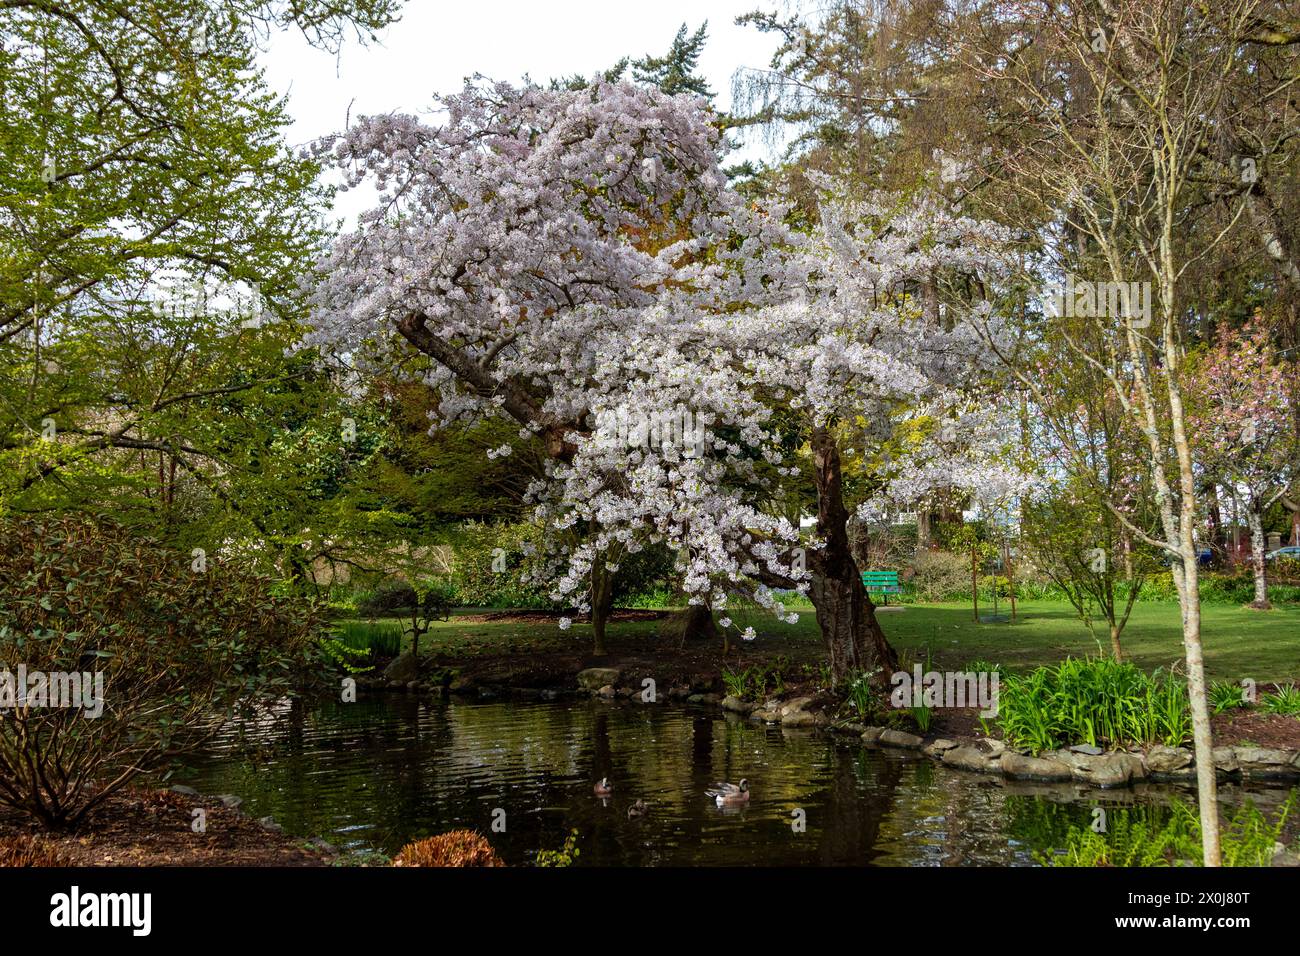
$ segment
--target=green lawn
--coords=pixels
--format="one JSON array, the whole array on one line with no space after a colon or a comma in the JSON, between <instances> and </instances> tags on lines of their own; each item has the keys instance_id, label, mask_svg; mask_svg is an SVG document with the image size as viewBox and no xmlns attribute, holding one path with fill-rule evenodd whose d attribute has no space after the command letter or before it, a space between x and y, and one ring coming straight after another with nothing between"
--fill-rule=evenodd
<instances>
[{"instance_id":1,"label":"green lawn","mask_svg":"<svg viewBox=\"0 0 1300 956\"><path fill-rule=\"evenodd\" d=\"M900 612L881 613L882 626L896 647L922 650L929 645L940 662L958 665L977 658L1004 664L1013 670L1029 668L1070 656L1095 655L1099 652L1097 641L1065 602L1034 601L1019 603L1016 624L976 624L968 605L913 605ZM1209 678L1238 680L1247 676L1261 682L1300 678L1300 607L1258 612L1233 606L1211 605L1202 607L1202 635ZM1136 605L1120 641L1128 658L1146 670L1183 660L1179 608L1175 602L1144 602ZM1099 629L1099 638L1108 653L1109 644L1104 629Z\"/></svg>"},{"instance_id":2,"label":"green lawn","mask_svg":"<svg viewBox=\"0 0 1300 956\"><path fill-rule=\"evenodd\" d=\"M951 670L977 658L1002 664L1015 671L1073 656L1098 654L1098 644L1064 602L1032 601L1019 603L1017 623L976 624L968 604L906 605L902 611L882 611L878 617L892 644L923 659L928 646L937 664ZM1300 608L1290 607L1259 613L1234 606L1208 605L1203 608L1203 634L1209 677L1234 680L1248 677L1260 682L1300 679ZM500 653L537 654L589 647L590 626L575 624L566 632L549 623L467 622L462 618L477 612L464 609L423 637L420 650L454 659ZM1183 659L1178 605L1172 602L1138 603L1121 641L1129 658L1147 670ZM800 661L820 659L821 641L811 609L802 609L798 624L787 625L760 611L737 611L730 614L739 626L753 625L759 640L741 647L745 657L783 654ZM658 622L616 622L608 632L612 652L655 650Z\"/></svg>"}]
</instances>

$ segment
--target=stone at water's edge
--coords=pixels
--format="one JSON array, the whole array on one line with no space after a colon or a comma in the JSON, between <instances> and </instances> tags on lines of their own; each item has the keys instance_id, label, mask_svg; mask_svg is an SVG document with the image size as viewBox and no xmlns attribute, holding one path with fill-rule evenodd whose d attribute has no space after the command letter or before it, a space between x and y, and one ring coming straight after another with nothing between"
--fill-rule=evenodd
<instances>
[{"instance_id":1,"label":"stone at water's edge","mask_svg":"<svg viewBox=\"0 0 1300 956\"><path fill-rule=\"evenodd\" d=\"M781 724L785 727L809 727L814 726L820 723L819 716L803 710L788 710L781 718Z\"/></svg>"},{"instance_id":2,"label":"stone at water's edge","mask_svg":"<svg viewBox=\"0 0 1300 956\"><path fill-rule=\"evenodd\" d=\"M755 710L755 705L744 701L737 697L730 695L723 699L721 705L722 709L737 713L748 714Z\"/></svg>"},{"instance_id":3,"label":"stone at water's edge","mask_svg":"<svg viewBox=\"0 0 1300 956\"><path fill-rule=\"evenodd\" d=\"M939 757L944 753L957 747L957 742L946 738L938 738L925 746L923 750L927 755Z\"/></svg>"},{"instance_id":4,"label":"stone at water's edge","mask_svg":"<svg viewBox=\"0 0 1300 956\"><path fill-rule=\"evenodd\" d=\"M889 746L911 749L919 749L924 743L924 739L914 734L892 729L886 729L879 735L878 742Z\"/></svg>"},{"instance_id":5,"label":"stone at water's edge","mask_svg":"<svg viewBox=\"0 0 1300 956\"><path fill-rule=\"evenodd\" d=\"M942 753L941 762L947 765L966 770L987 773L996 773L1001 771L1001 765L998 757L992 756L975 746L959 746Z\"/></svg>"},{"instance_id":6,"label":"stone at water's edge","mask_svg":"<svg viewBox=\"0 0 1300 956\"><path fill-rule=\"evenodd\" d=\"M1185 769L1193 763L1194 756L1188 749L1170 747L1163 745L1155 745L1147 752L1146 763L1148 770L1155 773L1171 773Z\"/></svg>"},{"instance_id":7,"label":"stone at water's edge","mask_svg":"<svg viewBox=\"0 0 1300 956\"><path fill-rule=\"evenodd\" d=\"M1068 751L1058 751L1050 756L1072 767L1074 779L1102 788L1125 786L1133 780L1145 780L1146 770L1140 757L1126 752L1107 753L1099 756Z\"/></svg>"},{"instance_id":8,"label":"stone at water's edge","mask_svg":"<svg viewBox=\"0 0 1300 956\"><path fill-rule=\"evenodd\" d=\"M580 687L588 691L597 691L602 687L608 685L616 685L621 676L621 671L615 668L605 668L597 667L583 670L577 674L577 680Z\"/></svg>"},{"instance_id":9,"label":"stone at water's edge","mask_svg":"<svg viewBox=\"0 0 1300 956\"><path fill-rule=\"evenodd\" d=\"M814 698L806 696L793 699L779 706L779 712L783 717L798 711L804 711L809 704L813 702ZM770 706L766 709L776 709Z\"/></svg>"},{"instance_id":10,"label":"stone at water's edge","mask_svg":"<svg viewBox=\"0 0 1300 956\"><path fill-rule=\"evenodd\" d=\"M1259 777L1286 776L1294 775L1294 759L1296 755L1289 751L1257 747L1237 746L1234 751L1241 771L1246 775Z\"/></svg>"},{"instance_id":11,"label":"stone at water's edge","mask_svg":"<svg viewBox=\"0 0 1300 956\"><path fill-rule=\"evenodd\" d=\"M1217 747L1213 749L1213 760L1216 770L1228 773L1235 773L1240 769L1235 749L1230 746L1226 747Z\"/></svg>"},{"instance_id":12,"label":"stone at water's edge","mask_svg":"<svg viewBox=\"0 0 1300 956\"><path fill-rule=\"evenodd\" d=\"M861 739L864 743L873 744L877 744L885 728L873 726L868 726L861 735Z\"/></svg>"},{"instance_id":13,"label":"stone at water's edge","mask_svg":"<svg viewBox=\"0 0 1300 956\"><path fill-rule=\"evenodd\" d=\"M413 652L409 651L403 653L389 663L383 672L383 677L392 683L403 684L418 680L419 674L419 664Z\"/></svg>"},{"instance_id":14,"label":"stone at water's edge","mask_svg":"<svg viewBox=\"0 0 1300 956\"><path fill-rule=\"evenodd\" d=\"M1053 782L1072 780L1073 770L1064 763L1051 759L1028 756L1008 751L1003 753L1000 758L1000 768L1005 775L1011 778Z\"/></svg>"}]
</instances>

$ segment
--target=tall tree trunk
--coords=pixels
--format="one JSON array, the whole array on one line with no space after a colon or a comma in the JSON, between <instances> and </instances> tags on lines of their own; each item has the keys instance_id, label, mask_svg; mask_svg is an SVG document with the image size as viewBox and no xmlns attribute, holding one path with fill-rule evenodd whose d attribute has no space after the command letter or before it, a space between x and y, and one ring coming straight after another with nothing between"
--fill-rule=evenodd
<instances>
[{"instance_id":1,"label":"tall tree trunk","mask_svg":"<svg viewBox=\"0 0 1300 956\"><path fill-rule=\"evenodd\" d=\"M607 655L606 637L606 624L612 610L613 598L613 575L608 570L602 558L598 557L591 569L591 617L593 629L593 655L602 656Z\"/></svg>"},{"instance_id":2,"label":"tall tree trunk","mask_svg":"<svg viewBox=\"0 0 1300 956\"><path fill-rule=\"evenodd\" d=\"M1175 566L1175 582L1180 593L1190 707L1192 718L1199 807L1202 827L1203 857L1205 866L1220 866L1221 862L1218 815L1216 770L1214 765L1212 733L1205 681L1200 625L1199 574L1195 550L1191 545L1191 531L1187 529L1181 569Z\"/></svg>"},{"instance_id":3,"label":"tall tree trunk","mask_svg":"<svg viewBox=\"0 0 1300 956\"><path fill-rule=\"evenodd\" d=\"M1252 565L1255 593L1251 607L1265 611L1271 607L1268 597L1265 554L1265 539L1258 502L1251 500L1247 508L1251 542Z\"/></svg>"},{"instance_id":4,"label":"tall tree trunk","mask_svg":"<svg viewBox=\"0 0 1300 956\"><path fill-rule=\"evenodd\" d=\"M812 575L810 595L829 655L833 683L837 686L855 672L870 672L873 681L883 686L897 666L897 655L889 644L875 617L874 606L862 583L860 572L852 557L847 531L848 512L844 505L840 459L835 440L827 428L815 428L812 435L811 446L818 499L818 532L825 545L811 553L809 564Z\"/></svg>"}]
</instances>

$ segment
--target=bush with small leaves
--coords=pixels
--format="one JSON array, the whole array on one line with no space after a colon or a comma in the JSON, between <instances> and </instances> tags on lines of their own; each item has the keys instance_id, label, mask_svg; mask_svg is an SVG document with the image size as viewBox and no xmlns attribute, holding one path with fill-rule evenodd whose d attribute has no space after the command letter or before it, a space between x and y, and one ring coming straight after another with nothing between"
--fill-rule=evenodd
<instances>
[{"instance_id":1,"label":"bush with small leaves","mask_svg":"<svg viewBox=\"0 0 1300 956\"><path fill-rule=\"evenodd\" d=\"M315 665L315 637L320 625L313 610L273 594L271 583L210 558L203 562L109 523L78 517L10 517L0 521L0 705L0 803L53 828L76 828L96 806L137 777L202 744L230 718L242 714L269 719ZM65 691L58 707L52 699L55 679ZM33 674L51 686L42 693L34 691Z\"/></svg>"}]
</instances>

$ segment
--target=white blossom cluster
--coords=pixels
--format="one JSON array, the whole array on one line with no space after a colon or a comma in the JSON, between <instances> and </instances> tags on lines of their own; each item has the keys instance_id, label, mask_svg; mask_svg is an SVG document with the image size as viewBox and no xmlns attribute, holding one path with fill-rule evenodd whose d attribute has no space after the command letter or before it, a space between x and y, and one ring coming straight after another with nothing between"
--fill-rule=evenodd
<instances>
[{"instance_id":1,"label":"white blossom cluster","mask_svg":"<svg viewBox=\"0 0 1300 956\"><path fill-rule=\"evenodd\" d=\"M331 146L354 183L369 176L383 192L382 202L321 261L314 286L315 344L385 357L400 334L433 359L427 380L440 394L439 420L507 414L519 422L521 438L542 437L551 452L545 477L528 490L546 532L546 554L535 565L560 603L587 610L592 567L661 542L678 552L681 584L692 600L724 612L730 595L743 594L790 620L768 585L808 588L799 529L771 508L782 483L801 472L790 432L865 420L887 433L897 419L961 386L988 361L967 311L989 326L988 306L925 308L922 284L940 272L996 281L1004 235L930 200L847 203L828 196L819 229L800 235L786 226L784 207L758 207L731 189L718 165L718 138L705 103L688 95L673 97L620 82L564 92L479 82L440 102L441 126L406 115L364 119ZM602 423L630 408L646 414L690 408L692 441L611 442ZM974 486L1003 479L976 454L945 474L933 455L897 476L909 495L943 477Z\"/></svg>"}]
</instances>

